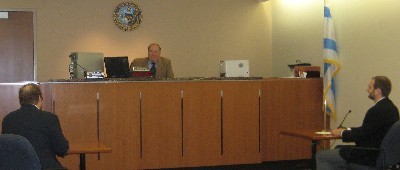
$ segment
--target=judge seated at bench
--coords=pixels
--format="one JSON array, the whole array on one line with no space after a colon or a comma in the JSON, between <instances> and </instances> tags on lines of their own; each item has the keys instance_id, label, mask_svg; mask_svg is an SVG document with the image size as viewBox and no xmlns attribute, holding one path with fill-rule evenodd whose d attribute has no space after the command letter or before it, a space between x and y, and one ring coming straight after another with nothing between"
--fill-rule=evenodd
<instances>
[{"instance_id":1,"label":"judge seated at bench","mask_svg":"<svg viewBox=\"0 0 400 170\"><path fill-rule=\"evenodd\" d=\"M161 48L159 44L153 43L148 46L148 57L134 59L130 65L130 68L132 72L134 67L150 68L149 69L153 77L161 79L164 78L173 78L174 74L172 69L171 60L168 59L160 56L161 54Z\"/></svg>"}]
</instances>

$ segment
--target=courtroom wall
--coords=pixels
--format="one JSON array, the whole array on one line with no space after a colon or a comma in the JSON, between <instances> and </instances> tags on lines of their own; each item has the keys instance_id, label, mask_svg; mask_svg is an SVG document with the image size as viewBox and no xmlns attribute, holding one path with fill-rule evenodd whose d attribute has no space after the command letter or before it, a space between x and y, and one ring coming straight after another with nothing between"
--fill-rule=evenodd
<instances>
[{"instance_id":1,"label":"courtroom wall","mask_svg":"<svg viewBox=\"0 0 400 170\"><path fill-rule=\"evenodd\" d=\"M69 78L68 65L70 61L68 55L73 51L88 52L102 52L106 56L128 56L131 62L134 58L147 56L147 45L157 41L162 47L162 56L172 59L175 77L193 77L197 76L210 77L219 76L218 60L245 59L250 60L250 75L255 76L270 77L272 73L270 7L270 2L261 3L255 0L135 0L130 2L136 3L143 12L143 21L138 29L130 32L125 32L118 29L113 22L113 10L124 0L0 0L0 10L22 10L35 11L35 52L37 63L37 81L44 81L57 78Z\"/></svg>"},{"instance_id":2,"label":"courtroom wall","mask_svg":"<svg viewBox=\"0 0 400 170\"><path fill-rule=\"evenodd\" d=\"M398 63L400 63L400 50L398 46L400 39L400 25L396 23L400 18L400 12L398 8L400 1L392 0L379 1L373 0L330 0L331 13L333 18L336 31L336 37L339 49L339 56L342 67L337 80L337 100L338 118L339 122L332 121L331 127L336 127L350 109L352 112L347 118L343 125L346 126L360 126L366 110L374 104L368 97L366 90L371 77L375 75L387 75L392 81L392 92L390 97L398 107L400 104L400 78L398 75ZM286 65L294 62L298 59L303 61L322 66L323 12L323 1L309 0L272 0L271 8L273 21L272 26L273 34L273 76L286 76L291 74Z\"/></svg>"}]
</instances>

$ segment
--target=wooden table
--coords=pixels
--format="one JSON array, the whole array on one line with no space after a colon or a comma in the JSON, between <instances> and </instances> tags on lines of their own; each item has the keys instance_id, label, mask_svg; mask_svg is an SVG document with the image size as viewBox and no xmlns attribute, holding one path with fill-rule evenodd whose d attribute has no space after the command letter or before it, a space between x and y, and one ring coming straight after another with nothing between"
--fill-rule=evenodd
<instances>
[{"instance_id":1,"label":"wooden table","mask_svg":"<svg viewBox=\"0 0 400 170\"><path fill-rule=\"evenodd\" d=\"M318 143L323 140L340 139L340 137L334 136L330 134L317 134L316 131L308 130L284 130L280 132L282 134L291 136L305 139L310 140L311 140L312 144L312 159L311 157L312 163L312 169L316 169L316 157L315 159L317 148Z\"/></svg>"},{"instance_id":2,"label":"wooden table","mask_svg":"<svg viewBox=\"0 0 400 170\"><path fill-rule=\"evenodd\" d=\"M86 168L85 159L85 155L88 154L108 153L111 153L112 150L111 147L110 147L106 145L101 142L83 142L81 143L70 143L69 145L69 149L67 154L79 154L80 156L80 168L81 170L85 170Z\"/></svg>"}]
</instances>

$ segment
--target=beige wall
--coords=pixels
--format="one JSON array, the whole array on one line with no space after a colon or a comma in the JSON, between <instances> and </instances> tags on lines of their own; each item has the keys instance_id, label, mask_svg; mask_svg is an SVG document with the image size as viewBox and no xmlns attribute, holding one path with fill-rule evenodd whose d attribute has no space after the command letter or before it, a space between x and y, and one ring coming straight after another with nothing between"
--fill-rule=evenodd
<instances>
[{"instance_id":1,"label":"beige wall","mask_svg":"<svg viewBox=\"0 0 400 170\"><path fill-rule=\"evenodd\" d=\"M392 81L392 92L390 97L396 105L400 107L400 77L397 75L400 62L400 48L398 48L400 37L400 26L398 22L400 19L400 12L398 8L400 5L400 1L392 0L379 1L373 0L330 0L331 11L335 25L337 42L339 47L339 55L342 68L338 76L337 82L337 96L338 122L332 121L332 127L336 127L344 117L348 110L353 110L345 122L343 126L360 126L363 118L367 109L373 105L372 101L368 99L366 89L371 77L375 75L387 75ZM300 59L304 62L309 62L315 65L322 65L323 14L323 1L309 0L272 0L272 15L273 21L272 25L273 35L273 76L286 76L290 74L285 66L290 63L294 63L295 59ZM297 1L297 5L292 4Z\"/></svg>"},{"instance_id":2,"label":"beige wall","mask_svg":"<svg viewBox=\"0 0 400 170\"><path fill-rule=\"evenodd\" d=\"M273 76L282 77L289 76L293 76L293 73L287 65L296 63L296 60L300 60L303 62L311 63L313 65L319 65L322 61L322 51L323 21L323 1L309 0L272 0L272 26L273 48Z\"/></svg>"},{"instance_id":3,"label":"beige wall","mask_svg":"<svg viewBox=\"0 0 400 170\"><path fill-rule=\"evenodd\" d=\"M37 81L43 81L59 78L69 78L68 67L70 53L75 51L86 52L102 52L106 56L129 56L130 62L135 58L147 56L147 47L149 43L158 42L162 47L162 56L169 58L173 61L173 66L176 77L192 77L196 76L213 77L219 76L218 60L243 59L250 60L250 75L268 77L272 75L272 45L270 19L270 2L261 3L256 0L138 0L132 1L140 7L143 13L143 22L137 30L126 32L119 30L114 24L112 14L117 5L126 1L104 0L0 0L0 10L33 10L36 15L36 39L35 43L37 64Z\"/></svg>"}]
</instances>

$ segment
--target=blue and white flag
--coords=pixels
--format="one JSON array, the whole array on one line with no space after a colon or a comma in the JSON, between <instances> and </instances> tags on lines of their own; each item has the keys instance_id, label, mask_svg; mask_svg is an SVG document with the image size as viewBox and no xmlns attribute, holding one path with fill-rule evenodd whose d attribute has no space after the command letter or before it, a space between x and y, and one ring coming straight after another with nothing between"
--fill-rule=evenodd
<instances>
[{"instance_id":1,"label":"blue and white flag","mask_svg":"<svg viewBox=\"0 0 400 170\"><path fill-rule=\"evenodd\" d=\"M324 9L324 41L323 39L324 46L323 50L324 50L323 58L324 64L324 89L323 94L324 104L324 108L326 112L332 119L336 120L336 116L335 89L335 77L338 73L340 69L337 46L333 24L332 15L331 17L330 8L325 0Z\"/></svg>"}]
</instances>

